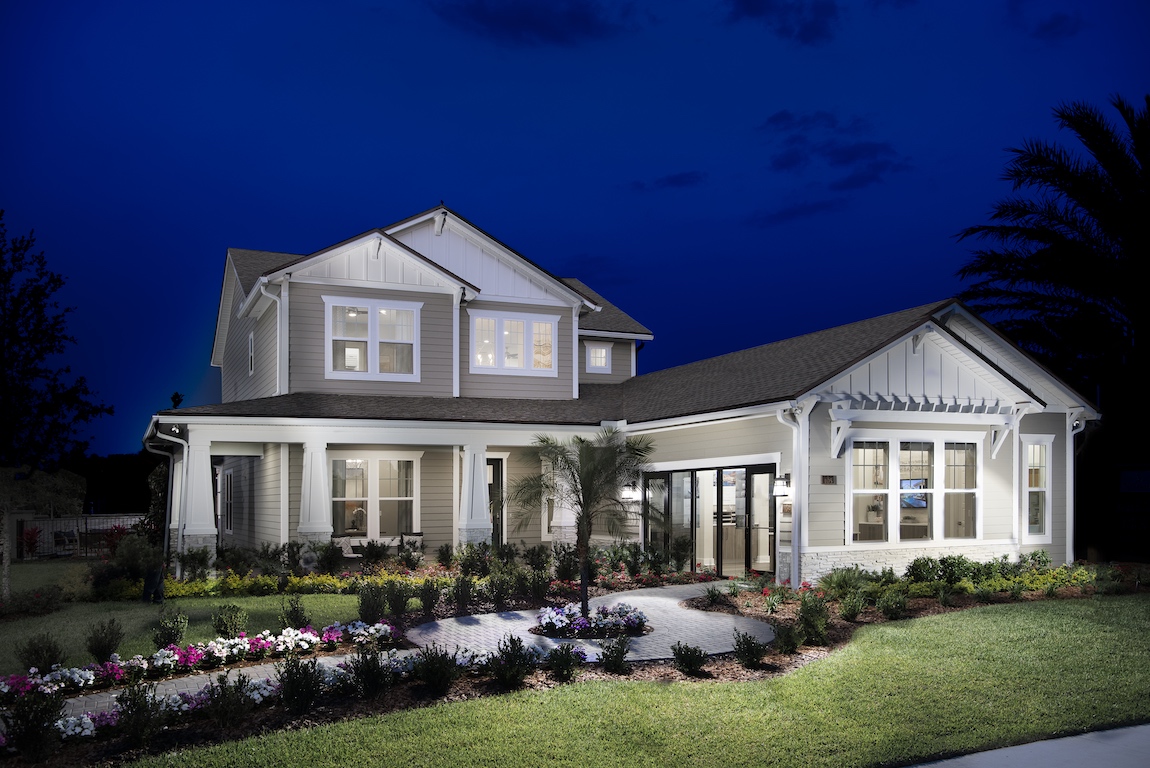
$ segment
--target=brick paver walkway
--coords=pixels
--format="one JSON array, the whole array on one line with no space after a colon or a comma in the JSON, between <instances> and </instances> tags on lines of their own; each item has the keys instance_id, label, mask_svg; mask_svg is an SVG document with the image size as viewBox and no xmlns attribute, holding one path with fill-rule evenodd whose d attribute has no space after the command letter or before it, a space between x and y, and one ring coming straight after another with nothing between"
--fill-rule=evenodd
<instances>
[{"instance_id":1,"label":"brick paver walkway","mask_svg":"<svg viewBox=\"0 0 1150 768\"><path fill-rule=\"evenodd\" d=\"M748 633L765 642L773 641L773 631L767 623L737 615L693 610L681 607L679 602L705 593L706 583L658 587L614 593L590 600L591 607L625 602L644 612L652 629L648 634L632 639L628 660L640 661L672 658L671 647L677 642L700 647L709 655L732 652L734 629ZM537 610L464 616L426 623L408 629L404 637L421 647L434 643L453 649L457 646L479 653L495 650L499 641L510 633L546 652L561 642L577 643L585 648L589 661L598 659L601 643L594 640L556 640L533 634L528 630L536 624ZM102 691L68 699L64 716L111 710L114 706L116 691ZM219 671L198 674L157 682L157 693L165 696L174 693L200 691ZM275 663L243 668L243 673L251 679L270 679L275 677ZM318 657L321 664L333 666L345 660L345 654Z\"/></svg>"}]
</instances>

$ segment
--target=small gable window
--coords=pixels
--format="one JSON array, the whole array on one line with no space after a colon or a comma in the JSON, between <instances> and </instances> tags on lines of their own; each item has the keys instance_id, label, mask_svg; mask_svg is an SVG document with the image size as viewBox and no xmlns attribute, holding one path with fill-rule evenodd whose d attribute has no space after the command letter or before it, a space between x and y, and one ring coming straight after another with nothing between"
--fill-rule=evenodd
<instances>
[{"instance_id":1,"label":"small gable window","mask_svg":"<svg viewBox=\"0 0 1150 768\"><path fill-rule=\"evenodd\" d=\"M483 310L468 310L471 324L471 340L470 373L540 376L558 376L555 344L558 337L558 316L517 313L502 313Z\"/></svg>"},{"instance_id":2,"label":"small gable window","mask_svg":"<svg viewBox=\"0 0 1150 768\"><path fill-rule=\"evenodd\" d=\"M586 354L586 369L588 373L611 373L612 368L611 363L612 344L609 342L585 342Z\"/></svg>"},{"instance_id":3,"label":"small gable window","mask_svg":"<svg viewBox=\"0 0 1150 768\"><path fill-rule=\"evenodd\" d=\"M380 300L352 299L324 296L326 317L325 332L325 351L326 377L332 379L358 379L388 381L419 381L419 326L422 303Z\"/></svg>"}]
</instances>

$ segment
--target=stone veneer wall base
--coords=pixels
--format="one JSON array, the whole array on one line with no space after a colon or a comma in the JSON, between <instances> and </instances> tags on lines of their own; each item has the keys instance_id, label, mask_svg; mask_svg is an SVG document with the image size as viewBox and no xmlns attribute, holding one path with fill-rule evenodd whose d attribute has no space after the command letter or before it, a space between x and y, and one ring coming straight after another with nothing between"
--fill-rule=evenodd
<instances>
[{"instance_id":1,"label":"stone veneer wall base","mask_svg":"<svg viewBox=\"0 0 1150 768\"><path fill-rule=\"evenodd\" d=\"M889 567L900 577L912 561L919 557L938 557L960 554L979 562L986 562L1004 555L1016 559L1020 551L1019 545L1010 541L1001 541L969 546L936 546L880 550L876 549L846 549L811 553L807 552L801 555L800 570L802 580L815 584L823 575L836 568L848 568L856 565L866 570L879 571ZM788 552L784 569L784 558L780 556L778 573L789 573L790 560Z\"/></svg>"}]
</instances>

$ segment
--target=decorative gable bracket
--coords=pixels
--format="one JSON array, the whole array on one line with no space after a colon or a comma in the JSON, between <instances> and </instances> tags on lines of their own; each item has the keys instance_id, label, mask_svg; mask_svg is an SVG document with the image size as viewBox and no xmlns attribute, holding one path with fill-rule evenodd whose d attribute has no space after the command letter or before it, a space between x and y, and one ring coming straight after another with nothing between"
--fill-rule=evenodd
<instances>
[{"instance_id":1,"label":"decorative gable bracket","mask_svg":"<svg viewBox=\"0 0 1150 768\"><path fill-rule=\"evenodd\" d=\"M1005 424L991 430L991 457L996 459L1000 449L1006 442L1011 432L1016 430L1019 423L1026 414L1041 410L1034 402L1022 402L1016 404L1012 407Z\"/></svg>"}]
</instances>

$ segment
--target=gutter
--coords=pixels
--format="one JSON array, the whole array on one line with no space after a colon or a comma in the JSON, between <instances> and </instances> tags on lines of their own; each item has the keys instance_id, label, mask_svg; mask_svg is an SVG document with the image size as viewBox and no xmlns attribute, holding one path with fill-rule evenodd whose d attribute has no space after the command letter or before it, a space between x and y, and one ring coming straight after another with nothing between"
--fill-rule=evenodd
<instances>
[{"instance_id":1,"label":"gutter","mask_svg":"<svg viewBox=\"0 0 1150 768\"><path fill-rule=\"evenodd\" d=\"M186 498L187 484L187 471L188 467L187 456L188 444L186 440L166 434L156 428L158 421L158 416L153 416L148 432L153 434L158 438L181 445L184 458L183 473L181 485L181 503ZM171 490L174 477L174 454L166 454L169 458L169 482L166 521L167 531L170 527L173 501ZM177 545L177 553L183 552L183 535L186 516L183 516L178 530ZM176 572L176 578L182 578L181 565L177 559ZM166 534L164 547L166 561L169 545L168 541L170 537ZM153 453L163 453L149 447L145 434L144 447ZM178 425L172 424L173 432L178 433L180 429Z\"/></svg>"},{"instance_id":2,"label":"gutter","mask_svg":"<svg viewBox=\"0 0 1150 768\"><path fill-rule=\"evenodd\" d=\"M258 286L260 293L274 302L277 308L276 313L276 385L273 396L278 396L281 392L280 361L280 357L283 351L281 348L281 327L282 309L280 297L273 294L267 291L267 286L269 282L266 277L261 277L259 281Z\"/></svg>"}]
</instances>

